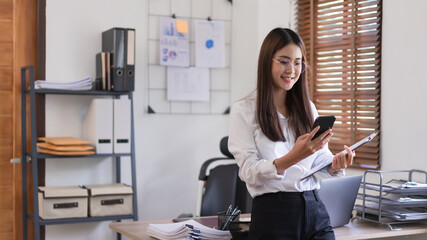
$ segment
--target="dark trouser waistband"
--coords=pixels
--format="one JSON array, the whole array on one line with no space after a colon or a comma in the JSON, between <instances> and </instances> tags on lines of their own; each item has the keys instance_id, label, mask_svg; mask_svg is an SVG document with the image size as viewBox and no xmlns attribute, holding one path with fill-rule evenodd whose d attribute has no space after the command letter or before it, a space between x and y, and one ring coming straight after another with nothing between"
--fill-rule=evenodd
<instances>
[{"instance_id":1,"label":"dark trouser waistband","mask_svg":"<svg viewBox=\"0 0 427 240\"><path fill-rule=\"evenodd\" d=\"M282 200L282 199L291 197L292 198L299 198L303 199L307 197L313 196L317 198L318 197L317 192L317 190L309 190L311 191L295 192L282 192L268 193L255 197L255 199L257 198L261 199L266 198L273 199L277 199Z\"/></svg>"}]
</instances>

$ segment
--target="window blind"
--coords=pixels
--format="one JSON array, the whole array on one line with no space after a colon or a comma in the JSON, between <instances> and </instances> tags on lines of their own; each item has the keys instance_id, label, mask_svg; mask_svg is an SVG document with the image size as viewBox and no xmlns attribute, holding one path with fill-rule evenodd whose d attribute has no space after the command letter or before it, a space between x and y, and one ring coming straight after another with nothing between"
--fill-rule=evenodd
<instances>
[{"instance_id":1,"label":"window blind","mask_svg":"<svg viewBox=\"0 0 427 240\"><path fill-rule=\"evenodd\" d=\"M375 131L380 132L381 44L381 32L382 2L378 0L296 0L296 29L305 43L307 52L307 62L310 67L308 72L310 93L313 101L321 115L334 115L337 119L333 128L333 136L328 146L334 154L342 151L344 144L349 146ZM374 140L357 149L353 167L367 169L380 169L380 134Z\"/></svg>"}]
</instances>

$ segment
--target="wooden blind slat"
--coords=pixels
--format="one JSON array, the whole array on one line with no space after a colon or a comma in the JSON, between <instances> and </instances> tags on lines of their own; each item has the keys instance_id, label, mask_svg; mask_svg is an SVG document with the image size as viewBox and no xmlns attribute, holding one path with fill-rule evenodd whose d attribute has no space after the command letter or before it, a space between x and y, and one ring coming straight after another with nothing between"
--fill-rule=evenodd
<instances>
[{"instance_id":1,"label":"wooden blind slat","mask_svg":"<svg viewBox=\"0 0 427 240\"><path fill-rule=\"evenodd\" d=\"M333 135L334 139L338 139L339 138L344 139L351 138L351 134L347 134L352 131L351 130L354 125L350 125L342 126L340 124L336 123L333 127L334 134ZM377 124L368 124L362 123L364 124L357 124L358 129L359 128L370 129L378 129L379 125ZM363 135L366 137L370 132L368 133L367 131L366 135Z\"/></svg>"},{"instance_id":2,"label":"wooden blind slat","mask_svg":"<svg viewBox=\"0 0 427 240\"><path fill-rule=\"evenodd\" d=\"M333 51L327 52L319 52L315 53L316 57L336 57L341 55L342 56L346 56L350 54L351 54L350 49L342 49L341 52L336 52L338 51L332 52ZM369 54L374 54L379 53L379 48L377 47L373 47L375 48L358 49L356 50L358 55L366 54L371 53ZM379 57L379 56L380 55L376 56Z\"/></svg>"},{"instance_id":3,"label":"wooden blind slat","mask_svg":"<svg viewBox=\"0 0 427 240\"><path fill-rule=\"evenodd\" d=\"M344 70L346 69L318 68L316 70L316 75L318 79L314 80L317 81L321 81L326 78L327 79L328 79L332 77L337 77L338 74L340 76L338 77L346 78L354 76L358 78L369 77L369 76L374 77L379 75L380 74L379 70L379 66L373 66L371 67L357 67L353 68L358 72L356 74L350 73L351 69ZM333 65L336 66L337 64Z\"/></svg>"},{"instance_id":4,"label":"wooden blind slat","mask_svg":"<svg viewBox=\"0 0 427 240\"><path fill-rule=\"evenodd\" d=\"M337 19L329 20L318 21L317 24L320 26L337 25L345 23L348 23L352 21L352 16L344 16L342 17Z\"/></svg>"},{"instance_id":5,"label":"wooden blind slat","mask_svg":"<svg viewBox=\"0 0 427 240\"><path fill-rule=\"evenodd\" d=\"M359 95L355 97L359 100L376 99L377 99L377 96L373 95ZM336 98L348 100L354 98L353 96L344 94L338 94L332 96ZM328 99L333 95L324 95L320 94L317 92L315 92L314 95L314 97L319 99L321 100Z\"/></svg>"},{"instance_id":6,"label":"wooden blind slat","mask_svg":"<svg viewBox=\"0 0 427 240\"><path fill-rule=\"evenodd\" d=\"M332 75L334 74L331 74L323 75L317 74L315 75L316 79L315 81L325 83L328 81L343 81L345 82L352 83L352 74L347 72L343 72L341 73ZM379 73L375 75L360 74L358 73L354 76L356 77L358 82L362 82L366 83L367 82L371 82L371 79L367 77L377 77Z\"/></svg>"},{"instance_id":7,"label":"wooden blind slat","mask_svg":"<svg viewBox=\"0 0 427 240\"><path fill-rule=\"evenodd\" d=\"M364 19L375 18L379 23L379 19L381 15L381 12L372 12L374 13L365 14L361 16L360 17L357 21L362 21Z\"/></svg>"},{"instance_id":8,"label":"wooden blind slat","mask_svg":"<svg viewBox=\"0 0 427 240\"><path fill-rule=\"evenodd\" d=\"M380 81L380 78L378 77L374 77L376 78L370 78L366 79L362 78L358 78L357 81L359 83L375 83ZM330 79L321 81L322 83L334 83L342 81L344 83L352 83L351 79L349 80L348 80L344 78L341 78L339 79L334 80ZM317 79L316 81L320 81L320 80L321 79Z\"/></svg>"},{"instance_id":9,"label":"wooden blind slat","mask_svg":"<svg viewBox=\"0 0 427 240\"><path fill-rule=\"evenodd\" d=\"M357 25L366 25L379 23L378 19L373 18L373 19L366 18L368 19L366 20L359 20L357 21Z\"/></svg>"},{"instance_id":10,"label":"wooden blind slat","mask_svg":"<svg viewBox=\"0 0 427 240\"><path fill-rule=\"evenodd\" d=\"M355 92L356 97L360 97L361 99L365 98L375 98L377 93L379 93L379 89L374 89L376 90L354 91L333 91L323 92L317 91L314 93L316 97L320 97L318 98L325 97L338 97L343 96L343 98L347 99L348 96L345 96Z\"/></svg>"},{"instance_id":11,"label":"wooden blind slat","mask_svg":"<svg viewBox=\"0 0 427 240\"><path fill-rule=\"evenodd\" d=\"M342 13L347 13L348 16L349 12L353 11L354 6L343 5L346 3L338 5L336 6L341 6L338 8L330 8L332 7L324 8L318 8L317 11L318 16L321 16L318 18L322 18L324 16L325 16L330 19L335 17L345 15Z\"/></svg>"},{"instance_id":12,"label":"wooden blind slat","mask_svg":"<svg viewBox=\"0 0 427 240\"><path fill-rule=\"evenodd\" d=\"M345 17L351 17L351 14L350 13L344 14L335 13L335 14L328 15L324 16L320 16L316 17L317 22L321 22L340 17L344 18Z\"/></svg>"},{"instance_id":13,"label":"wooden blind slat","mask_svg":"<svg viewBox=\"0 0 427 240\"><path fill-rule=\"evenodd\" d=\"M322 110L322 106L330 106L328 105L334 106L339 105L353 107L354 104L356 104L356 102L348 100L349 101L342 99L339 101L338 101L335 99L328 101L323 101L320 99L316 101L315 100L316 106L318 110ZM379 106L378 101L373 100L367 104L359 103L357 103L358 106L362 106L366 107L368 106L370 107ZM338 107L336 108L340 110L340 108ZM331 101L335 100L334 101L334 102ZM319 107L317 107L318 104Z\"/></svg>"},{"instance_id":14,"label":"wooden blind slat","mask_svg":"<svg viewBox=\"0 0 427 240\"><path fill-rule=\"evenodd\" d=\"M327 84L316 82L316 87L319 91L332 90L340 90L349 89L352 91L356 90L353 87L349 85L343 85L340 80L339 82L331 84ZM372 83L362 85L356 87L360 89L365 88L379 88L379 83L372 82Z\"/></svg>"},{"instance_id":15,"label":"wooden blind slat","mask_svg":"<svg viewBox=\"0 0 427 240\"><path fill-rule=\"evenodd\" d=\"M346 105L336 106L326 105L328 106L317 107L317 110L320 111L329 111L327 110L333 111L331 110L335 111L337 110L345 112L347 111L351 111L352 110L352 106L350 105ZM380 107L373 106L369 107L365 106L359 106L354 110L359 111L371 111L378 112L379 108Z\"/></svg>"},{"instance_id":16,"label":"wooden blind slat","mask_svg":"<svg viewBox=\"0 0 427 240\"><path fill-rule=\"evenodd\" d=\"M379 6L371 8L358 8L357 11L358 17L359 19L364 17L364 15L362 15L368 13L372 13L376 12L375 13L379 11L381 7Z\"/></svg>"},{"instance_id":17,"label":"wooden blind slat","mask_svg":"<svg viewBox=\"0 0 427 240\"><path fill-rule=\"evenodd\" d=\"M317 69L328 68L340 66L342 66L344 70L346 66L350 66L355 64L362 67L365 66L379 63L379 59L375 56L379 56L381 54L377 53L379 54L367 55L363 55L355 57L341 55L337 53L336 57L330 57L326 56L316 57L317 61L319 65ZM356 60L356 62L352 63L351 60Z\"/></svg>"},{"instance_id":18,"label":"wooden blind slat","mask_svg":"<svg viewBox=\"0 0 427 240\"><path fill-rule=\"evenodd\" d=\"M340 7L344 5L348 5L352 3L352 1L347 0L345 1L338 1L337 3L331 4L319 4L318 9L327 9L331 8Z\"/></svg>"},{"instance_id":19,"label":"wooden blind slat","mask_svg":"<svg viewBox=\"0 0 427 240\"><path fill-rule=\"evenodd\" d=\"M347 24L342 24L344 25L336 26L331 26L323 28L319 27L318 29L319 31L317 35L318 38L331 38L337 35L342 36L346 35L350 35L352 31L352 26Z\"/></svg>"},{"instance_id":20,"label":"wooden blind slat","mask_svg":"<svg viewBox=\"0 0 427 240\"><path fill-rule=\"evenodd\" d=\"M379 1L359 1L357 6L358 8L371 7L376 6L380 6L378 2Z\"/></svg>"}]
</instances>

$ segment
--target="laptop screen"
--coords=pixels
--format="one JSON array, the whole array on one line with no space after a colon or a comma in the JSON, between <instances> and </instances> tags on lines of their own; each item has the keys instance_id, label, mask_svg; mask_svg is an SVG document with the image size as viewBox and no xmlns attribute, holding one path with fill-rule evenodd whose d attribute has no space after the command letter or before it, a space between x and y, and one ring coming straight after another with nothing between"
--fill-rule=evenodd
<instances>
[{"instance_id":1,"label":"laptop screen","mask_svg":"<svg viewBox=\"0 0 427 240\"><path fill-rule=\"evenodd\" d=\"M333 178L325 179L321 180L320 184L320 188L318 193L326 208L329 214L331 222L331 227L338 227L347 224L350 220L352 216L352 212L362 178L362 175L356 176L351 176L339 178Z\"/></svg>"}]
</instances>

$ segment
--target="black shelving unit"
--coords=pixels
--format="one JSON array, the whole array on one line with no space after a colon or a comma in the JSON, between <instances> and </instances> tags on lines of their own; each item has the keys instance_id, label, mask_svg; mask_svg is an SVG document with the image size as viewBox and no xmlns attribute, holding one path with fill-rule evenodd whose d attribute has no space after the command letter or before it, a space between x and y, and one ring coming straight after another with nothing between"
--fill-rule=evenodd
<instances>
[{"instance_id":1,"label":"black shelving unit","mask_svg":"<svg viewBox=\"0 0 427 240\"><path fill-rule=\"evenodd\" d=\"M35 240L40 240L40 226L63 224L108 221L119 221L129 219L138 220L136 177L135 151L134 136L133 93L131 92L89 91L77 91L57 90L35 89L35 83L34 66L26 66L21 68L21 107L22 147L22 156L21 160L22 166L22 179L23 219L23 240L28 239L28 228L27 219L32 219L34 224L35 236ZM91 95L95 96L100 95L118 98L123 95L127 95L131 103L131 152L124 154L98 154L79 156L62 156L46 154L39 154L37 151L37 134L35 98L36 94L83 95ZM39 217L38 198L38 160L50 158L77 158L75 157L88 158L98 158L111 157L115 159L116 171L116 183L121 183L121 157L130 157L132 186L133 192L133 215L98 217L76 218L48 220L44 220ZM34 210L32 214L28 213L27 202L27 159L31 159L32 165L33 204ZM31 145L31 152L26 151L27 147L26 138L27 140L26 115L26 96L28 93L30 97L30 123ZM29 75L29 89L27 89L27 70ZM121 238L119 233L116 238Z\"/></svg>"}]
</instances>

